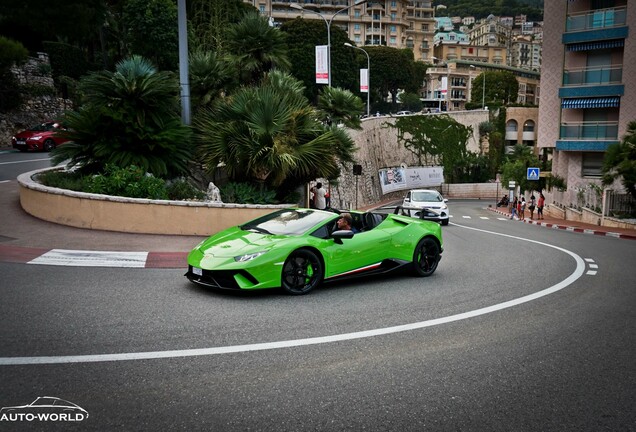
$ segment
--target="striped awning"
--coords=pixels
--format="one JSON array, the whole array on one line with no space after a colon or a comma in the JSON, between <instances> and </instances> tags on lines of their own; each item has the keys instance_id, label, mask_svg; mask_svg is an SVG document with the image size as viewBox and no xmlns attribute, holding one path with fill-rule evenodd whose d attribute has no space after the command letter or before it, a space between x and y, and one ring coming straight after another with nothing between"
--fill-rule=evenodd
<instances>
[{"instance_id":1,"label":"striped awning","mask_svg":"<svg viewBox=\"0 0 636 432\"><path fill-rule=\"evenodd\" d=\"M606 49L622 47L624 46L624 39L617 39L615 40L599 41L591 42L587 42L571 44L567 45L567 51L584 51Z\"/></svg>"},{"instance_id":2,"label":"striped awning","mask_svg":"<svg viewBox=\"0 0 636 432\"><path fill-rule=\"evenodd\" d=\"M562 109L575 109L598 108L610 108L619 107L620 103L620 97L614 96L615 97L593 98L582 98L562 99L561 106Z\"/></svg>"}]
</instances>

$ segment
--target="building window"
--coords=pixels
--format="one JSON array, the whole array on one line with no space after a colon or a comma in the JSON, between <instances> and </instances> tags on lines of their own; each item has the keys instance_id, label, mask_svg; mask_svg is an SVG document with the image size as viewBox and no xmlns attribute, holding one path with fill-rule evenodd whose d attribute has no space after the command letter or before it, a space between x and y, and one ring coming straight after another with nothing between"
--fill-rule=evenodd
<instances>
[{"instance_id":1,"label":"building window","mask_svg":"<svg viewBox=\"0 0 636 432\"><path fill-rule=\"evenodd\" d=\"M361 14L361 11L357 9L354 12L354 17L356 18L360 18Z\"/></svg>"},{"instance_id":2,"label":"building window","mask_svg":"<svg viewBox=\"0 0 636 432\"><path fill-rule=\"evenodd\" d=\"M397 30L396 31L397 27L395 25L391 25L390 27L390 31L393 33L395 33Z\"/></svg>"},{"instance_id":3,"label":"building window","mask_svg":"<svg viewBox=\"0 0 636 432\"><path fill-rule=\"evenodd\" d=\"M361 27L360 24L354 24L354 30L356 31L360 31Z\"/></svg>"},{"instance_id":4,"label":"building window","mask_svg":"<svg viewBox=\"0 0 636 432\"><path fill-rule=\"evenodd\" d=\"M393 45L397 44L396 43L396 37L391 37L390 39L390 43Z\"/></svg>"},{"instance_id":5,"label":"building window","mask_svg":"<svg viewBox=\"0 0 636 432\"><path fill-rule=\"evenodd\" d=\"M259 7L260 13L263 14L266 12L266 6L264 4L260 4Z\"/></svg>"},{"instance_id":6,"label":"building window","mask_svg":"<svg viewBox=\"0 0 636 432\"><path fill-rule=\"evenodd\" d=\"M531 120L529 120L524 123L523 130L525 132L534 132L535 128L535 122Z\"/></svg>"},{"instance_id":7,"label":"building window","mask_svg":"<svg viewBox=\"0 0 636 432\"><path fill-rule=\"evenodd\" d=\"M602 175L602 171L604 156L604 152L582 152L582 177L591 177L600 178Z\"/></svg>"}]
</instances>

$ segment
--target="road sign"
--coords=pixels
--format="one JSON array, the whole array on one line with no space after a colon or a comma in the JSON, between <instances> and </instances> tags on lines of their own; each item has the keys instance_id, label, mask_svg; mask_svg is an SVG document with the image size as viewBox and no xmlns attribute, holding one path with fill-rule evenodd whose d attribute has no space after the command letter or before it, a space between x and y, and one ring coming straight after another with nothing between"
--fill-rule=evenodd
<instances>
[{"instance_id":1,"label":"road sign","mask_svg":"<svg viewBox=\"0 0 636 432\"><path fill-rule=\"evenodd\" d=\"M527 168L527 180L539 180L540 174L540 169L538 168Z\"/></svg>"},{"instance_id":2,"label":"road sign","mask_svg":"<svg viewBox=\"0 0 636 432\"><path fill-rule=\"evenodd\" d=\"M510 189L514 189L516 186L516 182L514 181L509 181L508 186Z\"/></svg>"}]
</instances>

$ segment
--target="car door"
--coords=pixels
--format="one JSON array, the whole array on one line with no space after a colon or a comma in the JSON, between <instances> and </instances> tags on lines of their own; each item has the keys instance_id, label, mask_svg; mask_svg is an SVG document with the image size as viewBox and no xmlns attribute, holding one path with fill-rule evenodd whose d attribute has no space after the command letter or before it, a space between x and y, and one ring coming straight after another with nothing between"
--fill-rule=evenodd
<instances>
[{"instance_id":1,"label":"car door","mask_svg":"<svg viewBox=\"0 0 636 432\"><path fill-rule=\"evenodd\" d=\"M380 263L389 256L391 248L391 235L377 226L375 229L354 234L351 239L343 239L341 244L337 243L334 239L325 239L322 250L325 261L325 278L333 277L350 272L363 271L372 268Z\"/></svg>"}]
</instances>

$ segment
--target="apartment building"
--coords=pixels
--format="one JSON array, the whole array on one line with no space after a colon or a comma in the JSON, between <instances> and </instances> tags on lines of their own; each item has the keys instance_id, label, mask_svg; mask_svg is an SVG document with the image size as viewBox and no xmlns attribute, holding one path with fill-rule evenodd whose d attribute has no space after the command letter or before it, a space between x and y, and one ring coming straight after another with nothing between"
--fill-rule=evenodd
<instances>
[{"instance_id":1,"label":"apartment building","mask_svg":"<svg viewBox=\"0 0 636 432\"><path fill-rule=\"evenodd\" d=\"M269 17L278 24L301 16L305 19L323 20L346 31L350 40L359 46L372 45L383 45L396 48L407 48L413 51L415 60L431 61L435 23L431 0L373 0L354 6L355 0L243 0L258 9L262 15ZM307 9L318 13L307 12L292 8L291 3L295 3Z\"/></svg>"},{"instance_id":2,"label":"apartment building","mask_svg":"<svg viewBox=\"0 0 636 432\"><path fill-rule=\"evenodd\" d=\"M628 74L636 69L636 35L628 23L636 23L636 5L634 1L622 0L571 0L545 2L543 61L541 77L542 93L539 112L538 146L544 154L552 153L552 174L563 178L567 184L567 191L553 191L547 196L548 202L566 206L578 203L577 195L591 184L600 185L601 170L605 152L610 144L619 142L626 132L628 123L636 119L636 81ZM621 189L620 184L614 184L612 188Z\"/></svg>"}]
</instances>

